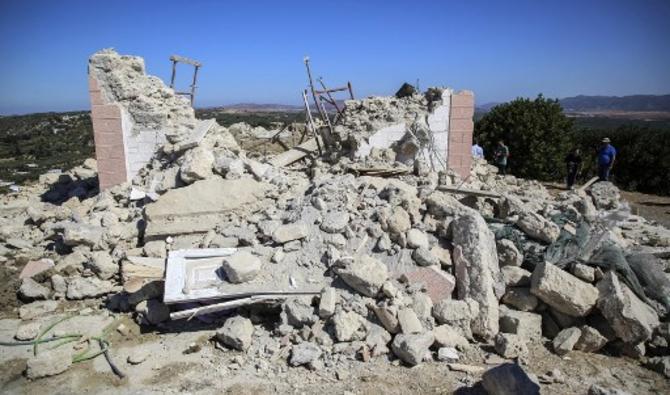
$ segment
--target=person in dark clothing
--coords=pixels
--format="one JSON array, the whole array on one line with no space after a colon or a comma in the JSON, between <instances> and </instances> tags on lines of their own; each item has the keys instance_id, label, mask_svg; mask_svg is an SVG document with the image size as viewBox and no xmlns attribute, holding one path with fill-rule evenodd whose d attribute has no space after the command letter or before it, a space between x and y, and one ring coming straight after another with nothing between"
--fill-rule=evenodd
<instances>
[{"instance_id":1,"label":"person in dark clothing","mask_svg":"<svg viewBox=\"0 0 670 395\"><path fill-rule=\"evenodd\" d=\"M567 171L567 180L566 178L567 189L572 189L578 175L581 169L582 164L582 160L579 149L575 149L566 156L565 160Z\"/></svg>"},{"instance_id":2,"label":"person in dark clothing","mask_svg":"<svg viewBox=\"0 0 670 395\"><path fill-rule=\"evenodd\" d=\"M509 153L509 148L505 145L503 140L499 140L494 152L494 164L498 169L500 175L506 175Z\"/></svg>"}]
</instances>

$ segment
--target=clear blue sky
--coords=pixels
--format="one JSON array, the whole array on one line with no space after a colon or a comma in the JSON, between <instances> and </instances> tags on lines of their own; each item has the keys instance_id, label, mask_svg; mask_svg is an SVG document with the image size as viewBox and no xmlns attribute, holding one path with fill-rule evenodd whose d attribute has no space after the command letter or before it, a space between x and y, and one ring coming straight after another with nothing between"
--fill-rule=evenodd
<instances>
[{"instance_id":1,"label":"clear blue sky","mask_svg":"<svg viewBox=\"0 0 670 395\"><path fill-rule=\"evenodd\" d=\"M243 102L296 104L306 81L302 59L305 54L311 56L315 73L332 86L351 79L356 95L392 94L404 80L413 83L419 77L422 87L441 85L474 90L479 104L541 93L554 98L583 94L618 95L670 93L670 0L661 0L463 1L253 1L150 1L0 0L0 114L88 109L86 70L88 56L102 48L112 47L121 53L144 56L149 73L168 80L170 72L169 56L175 52L204 62L196 106L211 106ZM185 68L179 70L183 78L191 73Z\"/></svg>"}]
</instances>

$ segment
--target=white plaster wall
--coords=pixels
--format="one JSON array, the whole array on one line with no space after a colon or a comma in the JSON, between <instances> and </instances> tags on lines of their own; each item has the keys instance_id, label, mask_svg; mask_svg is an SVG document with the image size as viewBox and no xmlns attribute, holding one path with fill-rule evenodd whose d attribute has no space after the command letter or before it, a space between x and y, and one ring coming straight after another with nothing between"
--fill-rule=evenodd
<instances>
[{"instance_id":1,"label":"white plaster wall","mask_svg":"<svg viewBox=\"0 0 670 395\"><path fill-rule=\"evenodd\" d=\"M403 123L394 124L383 128L377 131L369 137L367 144L364 144L356 151L355 156L360 158L368 156L373 148L387 149L395 142L399 140L405 135L406 125L403 121Z\"/></svg>"},{"instance_id":2,"label":"white plaster wall","mask_svg":"<svg viewBox=\"0 0 670 395\"><path fill-rule=\"evenodd\" d=\"M126 109L122 109L122 120L124 136L124 147L126 163L127 180L131 181L137 174L152 158L162 144L166 141L164 132L155 130L139 130L134 124Z\"/></svg>"},{"instance_id":3,"label":"white plaster wall","mask_svg":"<svg viewBox=\"0 0 670 395\"><path fill-rule=\"evenodd\" d=\"M435 108L432 113L428 114L426 118L426 122L433 136L434 152L427 148L422 151L421 155L426 158L435 170L446 170L447 166L447 162L449 133L449 125L452 89L445 89L442 95L442 101L441 105ZM403 137L406 131L406 125L404 122L387 126L376 131L368 138L368 142L363 144L356 152L355 156L360 158L368 156L373 148L377 148L384 149L388 148Z\"/></svg>"}]
</instances>

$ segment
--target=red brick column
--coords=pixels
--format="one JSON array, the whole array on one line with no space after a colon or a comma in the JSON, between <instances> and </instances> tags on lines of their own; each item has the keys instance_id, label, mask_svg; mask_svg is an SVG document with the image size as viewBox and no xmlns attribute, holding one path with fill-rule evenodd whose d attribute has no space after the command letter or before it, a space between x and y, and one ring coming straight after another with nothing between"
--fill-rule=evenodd
<instances>
[{"instance_id":1,"label":"red brick column","mask_svg":"<svg viewBox=\"0 0 670 395\"><path fill-rule=\"evenodd\" d=\"M468 91L463 91L452 94L450 103L451 103L449 124L448 157L448 168L452 169L463 178L469 175L472 162L471 147L472 147L474 124L473 120L474 112L474 96L472 92Z\"/></svg>"},{"instance_id":2,"label":"red brick column","mask_svg":"<svg viewBox=\"0 0 670 395\"><path fill-rule=\"evenodd\" d=\"M89 90L91 102L91 116L93 127L100 191L124 182L127 178L121 108L119 104L107 102L103 96L96 78L89 76Z\"/></svg>"}]
</instances>

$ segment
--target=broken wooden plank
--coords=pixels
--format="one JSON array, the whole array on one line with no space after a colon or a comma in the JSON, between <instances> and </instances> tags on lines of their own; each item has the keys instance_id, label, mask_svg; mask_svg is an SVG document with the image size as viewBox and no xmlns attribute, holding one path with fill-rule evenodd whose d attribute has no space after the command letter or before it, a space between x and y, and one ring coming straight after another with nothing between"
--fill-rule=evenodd
<instances>
[{"instance_id":1,"label":"broken wooden plank","mask_svg":"<svg viewBox=\"0 0 670 395\"><path fill-rule=\"evenodd\" d=\"M494 192L479 190L466 189L453 187L443 186L438 186L436 189L439 191L460 194L471 195L475 196L495 198L499 198L503 197L502 195Z\"/></svg>"},{"instance_id":2,"label":"broken wooden plank","mask_svg":"<svg viewBox=\"0 0 670 395\"><path fill-rule=\"evenodd\" d=\"M272 166L277 167L282 167L287 166L303 158L308 155L314 154L318 149L317 143L315 139L311 139L295 147L290 150L280 154L271 159L269 162Z\"/></svg>"},{"instance_id":3,"label":"broken wooden plank","mask_svg":"<svg viewBox=\"0 0 670 395\"><path fill-rule=\"evenodd\" d=\"M183 319L186 318L189 320L200 315L228 310L252 304L283 300L291 296L300 295L315 295L320 292L297 292L278 294L264 294L254 295L247 297L199 307L194 308L171 313L170 316L171 320Z\"/></svg>"},{"instance_id":4,"label":"broken wooden plank","mask_svg":"<svg viewBox=\"0 0 670 395\"><path fill-rule=\"evenodd\" d=\"M594 177L580 187L578 189L578 193L579 193L583 192L593 184L599 180L599 177Z\"/></svg>"}]
</instances>

